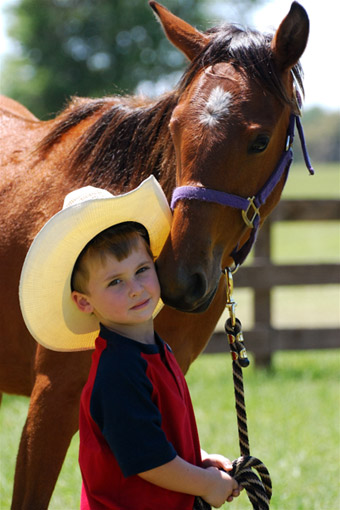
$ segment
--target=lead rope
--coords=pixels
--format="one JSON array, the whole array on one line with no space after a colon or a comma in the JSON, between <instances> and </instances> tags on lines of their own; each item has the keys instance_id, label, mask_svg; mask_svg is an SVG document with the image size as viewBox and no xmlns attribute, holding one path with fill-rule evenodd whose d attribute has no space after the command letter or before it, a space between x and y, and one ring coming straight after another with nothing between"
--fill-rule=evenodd
<instances>
[{"instance_id":1,"label":"lead rope","mask_svg":"<svg viewBox=\"0 0 340 510\"><path fill-rule=\"evenodd\" d=\"M229 317L225 324L225 328L228 338L232 359L234 391L237 416L239 443L241 456L232 463L233 469L229 473L246 491L254 510L269 510L269 504L272 493L272 487L270 475L264 464L258 459L250 455L250 451L244 391L242 367L246 367L250 364L244 344L241 323L235 316L235 309L237 304L232 297L233 289L233 280L231 271L228 267L225 271L227 283L227 300L226 307L229 312ZM195 499L194 510L211 510L211 506L201 498L197 497ZM258 475L254 472L258 471Z\"/></svg>"},{"instance_id":2,"label":"lead rope","mask_svg":"<svg viewBox=\"0 0 340 510\"><path fill-rule=\"evenodd\" d=\"M233 287L232 271L228 267L225 271L227 282L227 300L226 307L229 312L229 317L225 324L225 328L228 338L232 359L234 389L238 428L239 442L241 457L233 461L233 469L229 474L236 479L239 484L246 490L249 499L252 504L254 510L269 510L269 504L272 493L272 486L269 472L263 463L258 459L250 455L246 408L245 403L242 367L246 367L250 364L244 345L241 323L235 316L235 311L236 303L232 297ZM253 471L254 470L258 472L259 476Z\"/></svg>"}]
</instances>

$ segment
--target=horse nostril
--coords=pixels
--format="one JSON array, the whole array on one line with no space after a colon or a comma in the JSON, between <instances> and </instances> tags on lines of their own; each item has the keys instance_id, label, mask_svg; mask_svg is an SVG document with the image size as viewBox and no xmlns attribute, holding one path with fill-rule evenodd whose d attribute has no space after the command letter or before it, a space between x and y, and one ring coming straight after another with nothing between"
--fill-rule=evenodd
<instances>
[{"instance_id":1,"label":"horse nostril","mask_svg":"<svg viewBox=\"0 0 340 510\"><path fill-rule=\"evenodd\" d=\"M177 264L175 268L165 266L162 259L157 260L157 268L160 279L161 289L161 296L165 304L177 309L190 312L202 307L207 302L207 307L210 302L210 298L214 291L210 292L208 279L203 267L195 266L188 266L184 264ZM215 289L215 284L212 288Z\"/></svg>"},{"instance_id":2,"label":"horse nostril","mask_svg":"<svg viewBox=\"0 0 340 510\"><path fill-rule=\"evenodd\" d=\"M184 294L184 300L191 303L196 302L202 299L205 295L207 291L207 280L205 275L201 270L189 276L187 280L187 287Z\"/></svg>"}]
</instances>

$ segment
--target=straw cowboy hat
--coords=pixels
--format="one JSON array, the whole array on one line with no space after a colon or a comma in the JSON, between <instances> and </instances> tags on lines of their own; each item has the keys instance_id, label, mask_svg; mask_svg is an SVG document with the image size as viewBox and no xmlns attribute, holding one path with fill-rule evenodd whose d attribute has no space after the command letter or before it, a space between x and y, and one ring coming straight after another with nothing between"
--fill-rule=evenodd
<instances>
[{"instance_id":1,"label":"straw cowboy hat","mask_svg":"<svg viewBox=\"0 0 340 510\"><path fill-rule=\"evenodd\" d=\"M19 288L20 305L27 328L35 339L45 347L58 351L76 351L94 348L94 344L100 325L94 316L81 313L71 298L71 277L74 265L80 252L91 239L110 226L127 221L139 222L147 229L153 254L157 258L161 251L170 231L171 213L167 200L161 187L154 177L150 176L135 189L127 193L115 196L106 190L87 186L71 192L66 196L62 210L48 221L35 238L27 254L22 270ZM161 301L155 310L159 311L162 306Z\"/></svg>"}]
</instances>

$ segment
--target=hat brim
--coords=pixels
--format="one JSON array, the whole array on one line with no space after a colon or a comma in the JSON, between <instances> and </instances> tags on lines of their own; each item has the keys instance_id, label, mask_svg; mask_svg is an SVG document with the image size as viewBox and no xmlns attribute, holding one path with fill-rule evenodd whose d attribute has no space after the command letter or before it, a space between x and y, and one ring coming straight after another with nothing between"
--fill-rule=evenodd
<instances>
[{"instance_id":1,"label":"hat brim","mask_svg":"<svg viewBox=\"0 0 340 510\"><path fill-rule=\"evenodd\" d=\"M121 222L132 221L141 223L148 231L152 253L157 259L169 234L171 225L171 212L163 191L156 179L152 175L137 188L127 193L110 198L91 200L63 209L49 220L35 238L26 256L21 275L19 289L20 306L27 328L35 339L45 347L58 351L76 351L92 349L100 326L95 316L81 313L71 298L71 278L74 265L79 253L90 240L103 230ZM155 316L163 305L160 301L154 313Z\"/></svg>"}]
</instances>

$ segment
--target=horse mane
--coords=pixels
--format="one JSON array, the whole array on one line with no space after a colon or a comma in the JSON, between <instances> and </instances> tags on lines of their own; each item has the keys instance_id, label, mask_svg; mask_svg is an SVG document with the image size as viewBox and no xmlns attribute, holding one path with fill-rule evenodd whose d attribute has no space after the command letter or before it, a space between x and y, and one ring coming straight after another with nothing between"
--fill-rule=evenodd
<instances>
[{"instance_id":1,"label":"horse mane","mask_svg":"<svg viewBox=\"0 0 340 510\"><path fill-rule=\"evenodd\" d=\"M168 126L172 112L183 93L196 75L206 67L222 62L232 63L238 70L242 70L284 104L288 104L294 109L296 105L285 89L278 71L275 67L271 48L272 34L266 34L233 24L224 24L210 29L205 32L211 39L209 43L189 65L176 89L155 101L129 96L116 96L99 99L88 99L74 98L68 107L56 120L54 127L38 146L37 150L43 157L69 131L88 119L95 118L76 140L66 164L69 172L80 170L84 181L100 186L102 182L121 185L121 189L129 185L138 183L152 173L157 178L170 186L175 177L169 175L175 163L174 150ZM292 70L294 78L303 94L302 71L299 62Z\"/></svg>"},{"instance_id":2,"label":"horse mane","mask_svg":"<svg viewBox=\"0 0 340 510\"><path fill-rule=\"evenodd\" d=\"M173 145L169 140L171 135L168 129L168 124L173 110L177 102L176 95L172 93L162 97L156 102L131 96L118 96L95 99L74 98L65 111L57 118L55 126L40 143L36 150L42 156L46 155L72 128L76 128L82 121L91 120L90 124L75 141L70 154L65 163L68 172L72 173L76 169L81 173L84 183L90 182L95 186L100 186L104 182L112 186L119 183L121 189L134 183L139 184L140 180L153 173L158 180L171 167L174 159L174 152Z\"/></svg>"}]
</instances>

